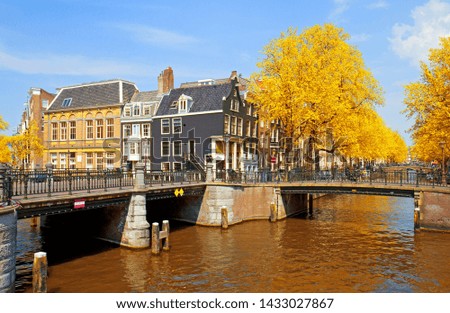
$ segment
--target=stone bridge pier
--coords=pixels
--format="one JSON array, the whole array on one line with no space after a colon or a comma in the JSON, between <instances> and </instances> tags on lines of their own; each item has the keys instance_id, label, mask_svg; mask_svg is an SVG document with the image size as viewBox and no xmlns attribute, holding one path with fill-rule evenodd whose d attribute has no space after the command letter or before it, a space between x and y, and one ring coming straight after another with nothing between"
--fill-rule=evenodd
<instances>
[{"instance_id":1,"label":"stone bridge pier","mask_svg":"<svg viewBox=\"0 0 450 313\"><path fill-rule=\"evenodd\" d=\"M134 189L127 211L125 223L120 244L130 248L146 248L150 246L150 225L146 218L147 214L146 203L145 183L144 178L144 164L138 163L135 167L136 171L135 178Z\"/></svg>"},{"instance_id":2,"label":"stone bridge pier","mask_svg":"<svg viewBox=\"0 0 450 313\"><path fill-rule=\"evenodd\" d=\"M13 205L8 207L0 208L0 293L9 292L14 292L15 288L16 256L16 247L17 225L17 216L16 209Z\"/></svg>"}]
</instances>

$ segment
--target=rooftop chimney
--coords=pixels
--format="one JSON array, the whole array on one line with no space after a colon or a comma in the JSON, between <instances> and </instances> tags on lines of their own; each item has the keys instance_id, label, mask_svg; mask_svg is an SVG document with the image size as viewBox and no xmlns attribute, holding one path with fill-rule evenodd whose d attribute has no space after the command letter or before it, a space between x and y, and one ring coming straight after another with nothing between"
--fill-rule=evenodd
<instances>
[{"instance_id":1,"label":"rooftop chimney","mask_svg":"<svg viewBox=\"0 0 450 313\"><path fill-rule=\"evenodd\" d=\"M231 72L230 79L231 80L237 77L237 72L238 71L234 70Z\"/></svg>"},{"instance_id":2,"label":"rooftop chimney","mask_svg":"<svg viewBox=\"0 0 450 313\"><path fill-rule=\"evenodd\" d=\"M158 77L158 93L161 94L167 93L172 89L174 88L174 80L173 71L171 67L169 66L163 71L161 73Z\"/></svg>"}]
</instances>

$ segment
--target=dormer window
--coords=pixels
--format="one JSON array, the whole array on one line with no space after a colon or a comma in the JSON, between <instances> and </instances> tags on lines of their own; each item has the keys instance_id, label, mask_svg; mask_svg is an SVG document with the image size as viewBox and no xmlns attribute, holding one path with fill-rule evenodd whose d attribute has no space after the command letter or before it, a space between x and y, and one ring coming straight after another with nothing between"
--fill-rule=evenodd
<instances>
[{"instance_id":1,"label":"dormer window","mask_svg":"<svg viewBox=\"0 0 450 313\"><path fill-rule=\"evenodd\" d=\"M67 107L71 105L72 99L73 98L65 98L62 103L62 107Z\"/></svg>"},{"instance_id":2,"label":"dormer window","mask_svg":"<svg viewBox=\"0 0 450 313\"><path fill-rule=\"evenodd\" d=\"M189 112L193 102L192 98L183 94L183 96L182 94L177 102L178 104L178 113L185 113Z\"/></svg>"},{"instance_id":3,"label":"dormer window","mask_svg":"<svg viewBox=\"0 0 450 313\"><path fill-rule=\"evenodd\" d=\"M128 105L126 108L125 106L124 112L124 116L127 117L131 117L131 109Z\"/></svg>"},{"instance_id":4,"label":"dormer window","mask_svg":"<svg viewBox=\"0 0 450 313\"><path fill-rule=\"evenodd\" d=\"M133 108L133 116L140 116L140 107L139 105L135 105Z\"/></svg>"}]
</instances>

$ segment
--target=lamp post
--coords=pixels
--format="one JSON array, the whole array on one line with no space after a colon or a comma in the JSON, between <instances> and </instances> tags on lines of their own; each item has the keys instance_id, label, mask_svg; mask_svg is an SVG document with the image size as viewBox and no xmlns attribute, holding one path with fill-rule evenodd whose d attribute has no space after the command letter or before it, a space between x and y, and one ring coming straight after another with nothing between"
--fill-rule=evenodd
<instances>
[{"instance_id":1,"label":"lamp post","mask_svg":"<svg viewBox=\"0 0 450 313\"><path fill-rule=\"evenodd\" d=\"M442 150L442 184L444 184L446 183L445 166L445 144L447 144L443 141L439 143L439 144Z\"/></svg>"},{"instance_id":2,"label":"lamp post","mask_svg":"<svg viewBox=\"0 0 450 313\"><path fill-rule=\"evenodd\" d=\"M229 166L228 162L229 152L229 147L230 135L227 133L225 133L223 137L224 138L225 146L225 155L224 159L225 163L225 180L228 181L228 172Z\"/></svg>"}]
</instances>

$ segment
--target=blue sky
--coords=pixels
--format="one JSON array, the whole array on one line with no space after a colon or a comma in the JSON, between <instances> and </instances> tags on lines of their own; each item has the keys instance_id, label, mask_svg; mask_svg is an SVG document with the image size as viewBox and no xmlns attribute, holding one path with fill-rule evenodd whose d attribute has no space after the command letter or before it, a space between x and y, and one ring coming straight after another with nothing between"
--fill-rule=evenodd
<instances>
[{"instance_id":1,"label":"blue sky","mask_svg":"<svg viewBox=\"0 0 450 313\"><path fill-rule=\"evenodd\" d=\"M39 87L51 92L56 92L56 88L86 82L117 78L121 78L135 82L140 90L156 90L158 74L168 66L173 67L176 87L183 82L209 78L227 77L235 69L246 77L257 70L256 64L262 57L261 51L266 44L292 26L301 31L316 24L333 23L342 28L353 37L350 42L360 50L367 65L384 89L386 104L379 111L389 127L399 131L410 145L409 135L404 132L412 124L400 112L403 108L403 85L420 79L419 60L427 60L428 48L438 46L438 37L450 35L450 2L442 0L334 0L312 1L307 0L277 1L168 1L132 0L126 1L86 0L56 0L50 1L0 0L0 114L10 125L8 135L18 126L29 87Z\"/></svg>"}]
</instances>

